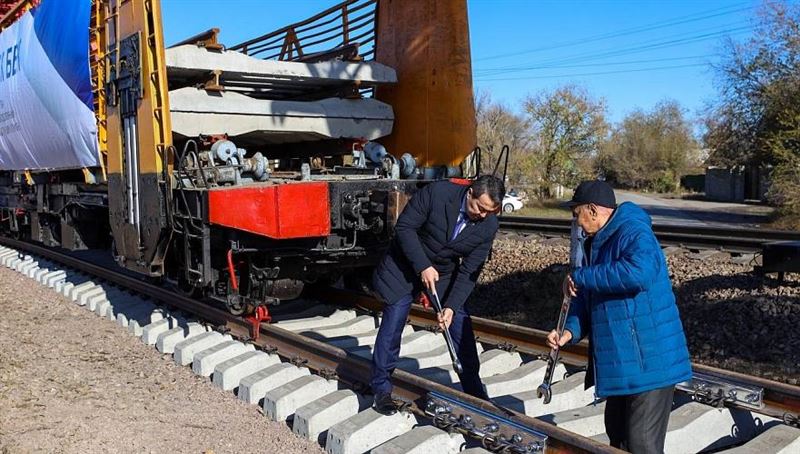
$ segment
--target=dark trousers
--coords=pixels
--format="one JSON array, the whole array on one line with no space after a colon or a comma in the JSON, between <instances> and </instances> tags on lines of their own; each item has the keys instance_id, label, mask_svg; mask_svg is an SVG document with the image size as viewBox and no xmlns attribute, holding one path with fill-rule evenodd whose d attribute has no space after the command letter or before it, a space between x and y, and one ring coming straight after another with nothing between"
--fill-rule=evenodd
<instances>
[{"instance_id":1,"label":"dark trousers","mask_svg":"<svg viewBox=\"0 0 800 454\"><path fill-rule=\"evenodd\" d=\"M375 394L391 393L392 387L390 377L396 366L399 355L402 334L413 299L411 295L407 295L392 304L388 304L384 306L382 318L373 351L373 357L371 387ZM470 317L463 306L459 311L455 312L449 330L463 368L463 373L459 375L463 391L479 398L485 398L482 382L479 377L480 364Z\"/></svg>"},{"instance_id":2,"label":"dark trousers","mask_svg":"<svg viewBox=\"0 0 800 454\"><path fill-rule=\"evenodd\" d=\"M664 446L670 411L672 407L674 386L667 387L632 395L612 396L607 398L604 417L606 430L611 446L622 449L635 454L655 454L664 452Z\"/></svg>"}]
</instances>

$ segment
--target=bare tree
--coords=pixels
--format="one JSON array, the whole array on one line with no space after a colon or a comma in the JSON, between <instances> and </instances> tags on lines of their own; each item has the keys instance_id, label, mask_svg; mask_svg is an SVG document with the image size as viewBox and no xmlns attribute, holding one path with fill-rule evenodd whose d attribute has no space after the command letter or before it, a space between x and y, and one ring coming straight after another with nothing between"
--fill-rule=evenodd
<instances>
[{"instance_id":1,"label":"bare tree","mask_svg":"<svg viewBox=\"0 0 800 454\"><path fill-rule=\"evenodd\" d=\"M533 148L539 156L544 181L542 192L545 197L553 194L553 186L573 186L578 180L588 177L580 170L589 168L580 162L592 159L597 153L608 131L608 126L605 119L606 107L603 99L597 100L590 96L585 89L574 85L566 85L551 91L544 91L529 97L524 101L524 107L531 125L533 137Z\"/></svg>"},{"instance_id":2,"label":"bare tree","mask_svg":"<svg viewBox=\"0 0 800 454\"><path fill-rule=\"evenodd\" d=\"M503 146L508 145L511 150L508 172L508 182L515 185L530 183L535 157L530 150L530 134L528 124L522 116L513 112L510 108L503 104L493 101L488 91L481 91L476 96L477 131L478 143L483 149L483 171L490 171L497 159Z\"/></svg>"}]
</instances>

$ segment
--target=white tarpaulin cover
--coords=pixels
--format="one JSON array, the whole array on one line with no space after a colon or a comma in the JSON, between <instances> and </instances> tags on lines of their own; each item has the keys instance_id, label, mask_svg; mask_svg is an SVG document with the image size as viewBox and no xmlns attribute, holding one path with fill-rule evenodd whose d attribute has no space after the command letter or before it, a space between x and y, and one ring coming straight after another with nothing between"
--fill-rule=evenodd
<instances>
[{"instance_id":1,"label":"white tarpaulin cover","mask_svg":"<svg viewBox=\"0 0 800 454\"><path fill-rule=\"evenodd\" d=\"M89 27L91 2L87 0L44 0L38 7L30 11L0 34L0 170L45 169L61 169L99 166L97 128L94 115L89 62Z\"/></svg>"}]
</instances>

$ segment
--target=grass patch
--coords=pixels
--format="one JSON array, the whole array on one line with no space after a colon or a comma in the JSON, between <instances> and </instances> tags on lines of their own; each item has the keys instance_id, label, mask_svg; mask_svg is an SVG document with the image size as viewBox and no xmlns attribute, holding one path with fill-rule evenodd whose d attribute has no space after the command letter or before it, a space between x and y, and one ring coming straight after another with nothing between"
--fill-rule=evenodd
<instances>
[{"instance_id":1,"label":"grass patch","mask_svg":"<svg viewBox=\"0 0 800 454\"><path fill-rule=\"evenodd\" d=\"M523 208L512 213L511 216L536 217L571 219L571 214L570 210L558 207L561 201L554 199L538 200L540 199L530 199L524 203Z\"/></svg>"}]
</instances>

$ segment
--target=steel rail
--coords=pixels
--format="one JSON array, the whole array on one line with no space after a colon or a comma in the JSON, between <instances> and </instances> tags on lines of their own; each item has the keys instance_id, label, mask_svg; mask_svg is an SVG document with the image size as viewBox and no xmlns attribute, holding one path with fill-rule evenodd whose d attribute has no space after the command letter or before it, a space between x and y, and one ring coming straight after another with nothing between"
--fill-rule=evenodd
<instances>
[{"instance_id":1,"label":"steel rail","mask_svg":"<svg viewBox=\"0 0 800 454\"><path fill-rule=\"evenodd\" d=\"M245 320L206 303L173 292L130 275L71 256L53 249L0 236L0 244L35 255L94 276L100 279L146 296L171 308L193 314L205 323L222 328L239 339L246 339L266 351L271 352L296 363L301 363L325 377L337 379L357 389L363 389L370 374L371 363L334 346L282 329L275 325L261 324L258 340L250 339L250 324ZM392 374L396 394L412 403L410 410L419 415L424 415L429 393L434 392L450 397L491 414L498 414L516 423L546 435L548 453L564 453L585 452L590 453L622 453L616 449L523 414L496 405L437 383L398 369Z\"/></svg>"},{"instance_id":2,"label":"steel rail","mask_svg":"<svg viewBox=\"0 0 800 454\"><path fill-rule=\"evenodd\" d=\"M662 244L701 249L717 249L730 252L743 253L760 252L764 244L776 241L800 241L800 232L748 228L654 224L653 229L657 237ZM506 231L528 232L551 236L569 237L571 224L569 219L502 216L500 220L500 229Z\"/></svg>"},{"instance_id":3,"label":"steel rail","mask_svg":"<svg viewBox=\"0 0 800 454\"><path fill-rule=\"evenodd\" d=\"M728 380L763 388L765 407L759 411L746 407L742 408L772 417L781 418L787 413L796 414L800 413L800 387L696 363L692 363L692 367L695 372L711 375ZM545 355L550 351L545 342L548 332L540 330L478 317L472 317L472 326L476 336L479 341L514 349L524 353L540 356ZM327 288L317 295L322 301L348 306L358 307L373 312L381 311L382 303L371 296L340 289ZM584 340L579 343L565 346L561 351L562 361L572 365L586 365L588 356L588 342ZM412 324L426 327L435 325L435 314L418 304L412 304L409 319ZM731 402L730 407L739 407Z\"/></svg>"}]
</instances>

